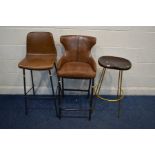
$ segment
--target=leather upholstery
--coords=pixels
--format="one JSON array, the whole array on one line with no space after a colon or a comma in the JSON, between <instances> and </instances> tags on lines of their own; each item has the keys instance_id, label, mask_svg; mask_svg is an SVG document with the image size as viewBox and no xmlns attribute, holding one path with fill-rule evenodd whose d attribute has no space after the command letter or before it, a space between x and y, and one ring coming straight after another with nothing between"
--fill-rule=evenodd
<instances>
[{"instance_id":1,"label":"leather upholstery","mask_svg":"<svg viewBox=\"0 0 155 155\"><path fill-rule=\"evenodd\" d=\"M45 70L50 69L53 67L54 63L56 60L57 53L56 50L53 37L51 33L49 32L29 32L27 36L27 52L25 58L17 65L21 68L37 70Z\"/></svg>"},{"instance_id":2,"label":"leather upholstery","mask_svg":"<svg viewBox=\"0 0 155 155\"><path fill-rule=\"evenodd\" d=\"M57 73L59 77L74 78L94 78L96 75L96 64L92 56L91 55L91 49L96 43L96 39L95 37L87 36L72 35L69 35L65 36L61 36L60 40L63 45L65 49L64 55L62 56L57 65Z\"/></svg>"}]
</instances>

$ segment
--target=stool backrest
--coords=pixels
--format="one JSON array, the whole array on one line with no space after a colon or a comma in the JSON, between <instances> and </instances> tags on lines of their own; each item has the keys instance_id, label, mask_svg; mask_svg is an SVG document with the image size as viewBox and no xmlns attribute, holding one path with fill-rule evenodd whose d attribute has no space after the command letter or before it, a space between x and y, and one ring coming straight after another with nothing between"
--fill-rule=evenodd
<instances>
[{"instance_id":1,"label":"stool backrest","mask_svg":"<svg viewBox=\"0 0 155 155\"><path fill-rule=\"evenodd\" d=\"M56 49L54 41L53 36L50 32L30 32L29 34L28 32L27 39L27 54L56 54Z\"/></svg>"},{"instance_id":2,"label":"stool backrest","mask_svg":"<svg viewBox=\"0 0 155 155\"><path fill-rule=\"evenodd\" d=\"M96 43L96 38L94 37L88 36L72 35L67 35L65 36L61 36L60 40L63 45L65 49L65 54L64 54L66 59L69 61L75 61L86 62L88 61L91 54L91 50L92 48Z\"/></svg>"}]
</instances>

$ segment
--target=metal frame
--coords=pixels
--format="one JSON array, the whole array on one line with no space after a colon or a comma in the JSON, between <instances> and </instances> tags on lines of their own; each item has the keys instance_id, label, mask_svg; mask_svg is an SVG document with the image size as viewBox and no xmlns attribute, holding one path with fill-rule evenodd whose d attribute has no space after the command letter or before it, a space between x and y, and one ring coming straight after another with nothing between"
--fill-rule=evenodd
<instances>
[{"instance_id":1,"label":"metal frame","mask_svg":"<svg viewBox=\"0 0 155 155\"><path fill-rule=\"evenodd\" d=\"M102 71L97 85L96 84L95 96L100 99L105 101L112 102L118 102L118 118L120 117L121 103L122 98L123 100L124 94L123 96L122 84L123 70L119 70L118 82L117 97L116 99L109 99L101 97L99 94L101 87L101 86L103 82L104 76L106 71L106 67L105 69L104 67Z\"/></svg>"},{"instance_id":2,"label":"metal frame","mask_svg":"<svg viewBox=\"0 0 155 155\"><path fill-rule=\"evenodd\" d=\"M118 84L118 88L117 95L118 98L121 98L122 95L122 83L123 71L121 70L119 70ZM121 103L121 99L118 101L118 119L120 117Z\"/></svg>"},{"instance_id":3,"label":"metal frame","mask_svg":"<svg viewBox=\"0 0 155 155\"><path fill-rule=\"evenodd\" d=\"M93 78L88 79L82 78L66 78L69 79L80 79L78 80L82 79L89 80L89 85L87 90L77 89L65 89L64 86L64 77L58 77L58 104L59 110L58 114L59 112L58 116L59 114L59 119L61 119L62 115L62 111L85 111L87 110L79 109L73 109L63 108L62 103L62 96L64 96L64 91L83 91L88 92L88 98L90 97L89 105L89 109L87 111L89 112L88 117L89 120L91 120L91 115L93 111L93 102L94 86L94 78L92 79ZM80 118L83 117L81 118L86 118L83 116L77 116L76 117ZM66 116L69 117L75 117L75 116ZM91 97L90 94L90 89L91 91ZM64 116L62 117L67 117L65 116Z\"/></svg>"},{"instance_id":4,"label":"metal frame","mask_svg":"<svg viewBox=\"0 0 155 155\"><path fill-rule=\"evenodd\" d=\"M26 87L26 76L25 71L26 69L23 68L23 79L24 89L24 93L25 107L25 115L28 115L28 96L31 97L28 95L27 95L32 89L33 91L33 95L32 96L36 96L34 84L33 75L33 70L27 69L28 70L30 70L31 76L32 88L30 88L27 92ZM42 98L50 99L51 99L51 98L55 100L54 104L56 112L56 116L58 116L58 114L56 102L56 98L54 90L53 82L50 68L48 71L48 72L50 80L52 91L53 96L49 97L44 97Z\"/></svg>"}]
</instances>

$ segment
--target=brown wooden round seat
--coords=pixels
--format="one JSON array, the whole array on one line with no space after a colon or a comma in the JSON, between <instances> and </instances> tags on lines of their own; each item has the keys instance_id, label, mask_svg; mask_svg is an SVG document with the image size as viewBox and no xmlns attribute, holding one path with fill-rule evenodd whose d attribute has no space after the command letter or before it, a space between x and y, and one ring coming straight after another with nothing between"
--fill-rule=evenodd
<instances>
[{"instance_id":1,"label":"brown wooden round seat","mask_svg":"<svg viewBox=\"0 0 155 155\"><path fill-rule=\"evenodd\" d=\"M99 65L105 68L120 70L127 70L131 68L131 62L128 60L124 58L111 56L103 56L99 58L98 61Z\"/></svg>"}]
</instances>

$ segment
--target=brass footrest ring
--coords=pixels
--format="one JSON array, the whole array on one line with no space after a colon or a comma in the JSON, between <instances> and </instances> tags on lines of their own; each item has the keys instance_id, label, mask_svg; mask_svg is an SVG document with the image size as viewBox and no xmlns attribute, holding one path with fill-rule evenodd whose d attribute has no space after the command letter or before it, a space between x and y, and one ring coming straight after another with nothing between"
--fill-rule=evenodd
<instances>
[{"instance_id":1,"label":"brass footrest ring","mask_svg":"<svg viewBox=\"0 0 155 155\"><path fill-rule=\"evenodd\" d=\"M96 97L102 100L109 102L117 102L123 99L124 98L123 91L124 90L121 90L122 94L119 98L111 99L106 98L102 97L99 95L95 94Z\"/></svg>"},{"instance_id":2,"label":"brass footrest ring","mask_svg":"<svg viewBox=\"0 0 155 155\"><path fill-rule=\"evenodd\" d=\"M110 99L102 97L98 94L96 94L96 89L95 92L95 96L100 99L108 102L117 102L123 99L124 97L124 93L122 89L121 90L121 96L117 98L113 99ZM94 85L95 86L92 86L93 88L94 90L97 85Z\"/></svg>"}]
</instances>

